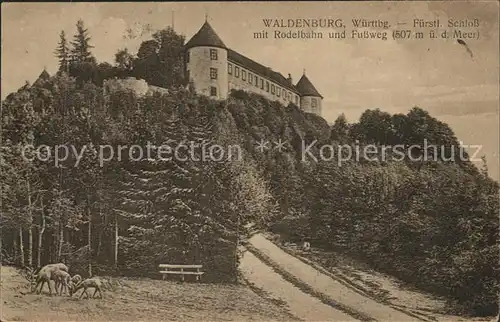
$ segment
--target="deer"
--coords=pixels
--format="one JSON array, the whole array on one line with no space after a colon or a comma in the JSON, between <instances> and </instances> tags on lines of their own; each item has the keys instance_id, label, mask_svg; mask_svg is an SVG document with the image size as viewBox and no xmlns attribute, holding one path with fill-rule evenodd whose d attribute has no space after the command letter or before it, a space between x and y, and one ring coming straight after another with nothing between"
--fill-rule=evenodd
<instances>
[{"instance_id":1,"label":"deer","mask_svg":"<svg viewBox=\"0 0 500 322\"><path fill-rule=\"evenodd\" d=\"M69 272L69 270L68 266L63 263L55 263L53 264L48 264L44 266L36 271L35 272L35 276L38 275L38 274L43 268L48 267L56 267L61 270L68 272Z\"/></svg>"},{"instance_id":2,"label":"deer","mask_svg":"<svg viewBox=\"0 0 500 322\"><path fill-rule=\"evenodd\" d=\"M86 279L81 282L77 285L69 289L71 290L70 295L71 296L78 291L78 290L83 288L83 292L81 294L79 298L80 300L85 292L86 298L89 298L87 291L88 288L94 288L95 290L93 296L92 294L92 298L95 298L96 293L99 292L100 297L102 300L102 291L101 293L102 282L98 277L94 277L92 278Z\"/></svg>"},{"instance_id":3,"label":"deer","mask_svg":"<svg viewBox=\"0 0 500 322\"><path fill-rule=\"evenodd\" d=\"M40 288L36 294L40 294L42 290L45 283L47 283L49 290L49 294L52 295L52 289L50 284L50 280L54 280L55 277L53 277L55 271L63 271L67 272L68 268L65 264L61 263L56 263L58 264L49 264L43 267L38 271L37 275L33 276L37 279L36 280L35 292L40 284L41 284ZM57 293L57 288L56 291Z\"/></svg>"},{"instance_id":4,"label":"deer","mask_svg":"<svg viewBox=\"0 0 500 322\"><path fill-rule=\"evenodd\" d=\"M52 274L51 278L55 281L55 286L56 294L60 285L60 290L59 295L62 295L64 288L68 294L70 293L69 288L73 287L72 286L72 282L70 274L64 271L60 270L55 270Z\"/></svg>"},{"instance_id":5,"label":"deer","mask_svg":"<svg viewBox=\"0 0 500 322\"><path fill-rule=\"evenodd\" d=\"M44 268L49 267L56 267L61 270L68 272L69 272L69 268L63 263L57 263L55 264L48 264L32 272L32 279L35 280L38 276L39 272Z\"/></svg>"},{"instance_id":6,"label":"deer","mask_svg":"<svg viewBox=\"0 0 500 322\"><path fill-rule=\"evenodd\" d=\"M75 285L79 284L82 280L82 278L79 274L75 274L71 279L71 282Z\"/></svg>"}]
</instances>

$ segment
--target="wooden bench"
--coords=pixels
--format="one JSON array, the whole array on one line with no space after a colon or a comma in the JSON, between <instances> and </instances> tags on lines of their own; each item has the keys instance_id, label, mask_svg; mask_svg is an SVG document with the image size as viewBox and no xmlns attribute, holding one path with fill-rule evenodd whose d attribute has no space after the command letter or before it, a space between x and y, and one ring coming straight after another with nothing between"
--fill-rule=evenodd
<instances>
[{"instance_id":1,"label":"wooden bench","mask_svg":"<svg viewBox=\"0 0 500 322\"><path fill-rule=\"evenodd\" d=\"M181 280L184 281L184 276L187 275L195 275L196 279L196 281L199 281L204 273L205 272L199 271L202 267L202 265L178 265L164 264L160 264L159 267L165 269L160 271L162 275L163 280L165 280L165 276L169 274L174 274L181 275ZM192 271L195 270L197 271Z\"/></svg>"}]
</instances>

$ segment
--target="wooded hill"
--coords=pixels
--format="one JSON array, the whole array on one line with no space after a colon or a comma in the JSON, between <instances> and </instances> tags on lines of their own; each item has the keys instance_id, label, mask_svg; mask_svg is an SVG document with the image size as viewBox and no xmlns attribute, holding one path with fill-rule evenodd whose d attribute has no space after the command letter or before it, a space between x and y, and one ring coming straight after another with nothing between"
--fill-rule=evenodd
<instances>
[{"instance_id":1,"label":"wooded hill","mask_svg":"<svg viewBox=\"0 0 500 322\"><path fill-rule=\"evenodd\" d=\"M207 269L207 280L231 282L236 280L239 254L236 247L250 235L245 228L250 223L282 234L292 240L310 239L313 245L347 253L422 289L446 296L455 307L466 313L479 315L496 314L499 273L498 235L499 185L488 177L485 163L483 170L459 158L459 144L451 129L418 107L405 114L390 115L378 110L367 110L356 124L348 124L342 116L331 127L320 117L305 113L292 104L286 107L256 95L234 90L226 101L216 101L194 94L179 83L168 84L169 92L137 97L131 92L115 92L105 96L99 80L80 75L79 66L96 63L83 59L63 66L55 77L44 73L33 85L27 84L2 102L2 135L1 172L2 192L1 245L3 261L31 267L64 260L76 271L84 275L110 274L156 276L159 263L202 263ZM99 146L166 144L173 146L186 141L240 146L243 152L242 160L207 161L153 160L134 161L128 153L99 165ZM302 162L303 145L317 141L311 152L317 155L321 145L381 146L401 144L405 149L414 144L421 145L425 138L428 143L446 147L434 161L372 161L365 158L345 161L339 166L336 161ZM56 166L53 159L28 161L22 157L23 146L73 146L79 151L87 146L77 167L74 155ZM255 148L260 140L274 141L287 141L286 151L271 149L260 152ZM417 158L426 151L414 149L406 152ZM177 68L164 68L165 76L177 72ZM151 54L161 58L159 49Z\"/></svg>"}]
</instances>

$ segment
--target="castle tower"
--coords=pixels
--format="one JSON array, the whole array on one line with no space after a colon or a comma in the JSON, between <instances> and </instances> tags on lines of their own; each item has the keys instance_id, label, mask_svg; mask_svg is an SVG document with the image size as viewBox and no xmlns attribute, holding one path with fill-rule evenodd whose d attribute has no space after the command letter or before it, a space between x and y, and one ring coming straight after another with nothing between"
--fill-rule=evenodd
<instances>
[{"instance_id":1,"label":"castle tower","mask_svg":"<svg viewBox=\"0 0 500 322\"><path fill-rule=\"evenodd\" d=\"M33 84L33 86L42 86L46 81L50 79L50 75L49 74L46 70L46 68L45 67L37 79Z\"/></svg>"},{"instance_id":2,"label":"castle tower","mask_svg":"<svg viewBox=\"0 0 500 322\"><path fill-rule=\"evenodd\" d=\"M321 116L322 110L322 102L323 96L319 93L305 74L304 70L304 74L298 82L296 87L299 92L301 96L300 101L300 105L301 109L307 112L316 114Z\"/></svg>"},{"instance_id":3,"label":"castle tower","mask_svg":"<svg viewBox=\"0 0 500 322\"><path fill-rule=\"evenodd\" d=\"M186 72L188 78L195 89L196 93L219 99L226 99L228 94L228 51L225 45L206 20L198 32L186 43L185 50Z\"/></svg>"}]
</instances>

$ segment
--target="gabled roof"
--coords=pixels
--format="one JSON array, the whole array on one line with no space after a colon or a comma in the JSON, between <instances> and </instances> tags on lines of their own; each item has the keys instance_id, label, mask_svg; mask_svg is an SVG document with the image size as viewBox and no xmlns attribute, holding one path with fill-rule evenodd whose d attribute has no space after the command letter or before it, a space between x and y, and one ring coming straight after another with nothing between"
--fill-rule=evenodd
<instances>
[{"instance_id":1,"label":"gabled roof","mask_svg":"<svg viewBox=\"0 0 500 322\"><path fill-rule=\"evenodd\" d=\"M260 75L268 78L278 84L296 93L300 92L281 74L272 70L269 68L258 63L251 59L246 57L231 49L227 49L228 51L228 60L240 65Z\"/></svg>"},{"instance_id":2,"label":"gabled roof","mask_svg":"<svg viewBox=\"0 0 500 322\"><path fill-rule=\"evenodd\" d=\"M225 49L226 47L222 40L219 37L214 30L206 20L205 22L198 32L190 39L186 45L186 49L198 46L207 46L224 48Z\"/></svg>"},{"instance_id":3,"label":"gabled roof","mask_svg":"<svg viewBox=\"0 0 500 322\"><path fill-rule=\"evenodd\" d=\"M323 98L323 97L316 89L304 73L303 75L299 81L296 86L297 89L301 95L302 96L315 96Z\"/></svg>"}]
</instances>

